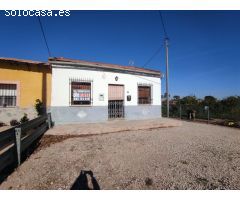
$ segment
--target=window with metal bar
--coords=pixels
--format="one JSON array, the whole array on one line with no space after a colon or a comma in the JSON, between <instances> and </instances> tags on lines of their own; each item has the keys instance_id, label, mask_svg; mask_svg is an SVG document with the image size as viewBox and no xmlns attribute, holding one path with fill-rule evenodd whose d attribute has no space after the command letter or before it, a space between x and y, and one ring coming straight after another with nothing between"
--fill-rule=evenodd
<instances>
[{"instance_id":1,"label":"window with metal bar","mask_svg":"<svg viewBox=\"0 0 240 200\"><path fill-rule=\"evenodd\" d=\"M138 86L138 104L151 104L151 86Z\"/></svg>"},{"instance_id":2,"label":"window with metal bar","mask_svg":"<svg viewBox=\"0 0 240 200\"><path fill-rule=\"evenodd\" d=\"M91 103L91 83L89 82L73 82L75 81L71 82L71 105L90 105Z\"/></svg>"},{"instance_id":3,"label":"window with metal bar","mask_svg":"<svg viewBox=\"0 0 240 200\"><path fill-rule=\"evenodd\" d=\"M12 107L16 106L17 94L17 85L15 84L10 84L0 83L0 107Z\"/></svg>"}]
</instances>

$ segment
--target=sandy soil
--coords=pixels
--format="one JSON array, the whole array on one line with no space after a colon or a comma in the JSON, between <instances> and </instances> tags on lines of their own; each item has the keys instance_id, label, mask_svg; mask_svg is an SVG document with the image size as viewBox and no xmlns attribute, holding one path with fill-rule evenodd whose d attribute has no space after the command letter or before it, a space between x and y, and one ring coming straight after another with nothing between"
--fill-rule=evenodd
<instances>
[{"instance_id":1,"label":"sandy soil","mask_svg":"<svg viewBox=\"0 0 240 200\"><path fill-rule=\"evenodd\" d=\"M95 135L80 137L66 138L56 143L42 149L34 154L19 167L14 173L9 176L7 180L0 185L0 189L70 189L79 177L81 170L91 170L95 179L101 189L240 189L240 130L236 129L212 125L202 124L187 122L183 122L182 126L176 127L145 130L120 132L103 135Z\"/></svg>"},{"instance_id":2,"label":"sandy soil","mask_svg":"<svg viewBox=\"0 0 240 200\"><path fill-rule=\"evenodd\" d=\"M154 129L159 128L181 126L182 122L180 120L164 118L153 118L155 119L139 120L112 120L102 123L80 123L76 124L60 125L55 126L54 128L49 130L46 134L49 135L90 135L103 134L115 132L134 130L139 131L137 130Z\"/></svg>"},{"instance_id":3,"label":"sandy soil","mask_svg":"<svg viewBox=\"0 0 240 200\"><path fill-rule=\"evenodd\" d=\"M12 127L10 126L3 126L1 127L0 128L0 132L4 131Z\"/></svg>"}]
</instances>

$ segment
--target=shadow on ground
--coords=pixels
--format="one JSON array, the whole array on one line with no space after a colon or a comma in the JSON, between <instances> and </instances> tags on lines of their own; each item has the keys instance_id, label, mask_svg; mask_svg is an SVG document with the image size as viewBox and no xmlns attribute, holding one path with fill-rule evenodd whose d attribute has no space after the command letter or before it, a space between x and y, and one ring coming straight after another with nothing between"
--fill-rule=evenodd
<instances>
[{"instance_id":1,"label":"shadow on ground","mask_svg":"<svg viewBox=\"0 0 240 200\"><path fill-rule=\"evenodd\" d=\"M80 174L77 178L73 184L70 189L73 190L100 190L100 187L96 179L93 175L93 173L90 169L90 171L81 170Z\"/></svg>"}]
</instances>

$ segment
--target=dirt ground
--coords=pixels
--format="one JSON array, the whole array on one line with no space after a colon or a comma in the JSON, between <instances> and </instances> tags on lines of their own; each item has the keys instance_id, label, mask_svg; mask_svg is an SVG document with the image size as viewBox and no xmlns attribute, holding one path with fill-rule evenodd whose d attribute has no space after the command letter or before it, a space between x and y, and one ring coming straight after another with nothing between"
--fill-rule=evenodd
<instances>
[{"instance_id":1,"label":"dirt ground","mask_svg":"<svg viewBox=\"0 0 240 200\"><path fill-rule=\"evenodd\" d=\"M38 152L33 154L13 173L0 185L0 189L81 189L86 188L86 184L89 188L112 189L240 189L240 130L236 129L219 126L187 122L182 122L182 126L142 130L124 131L120 131L113 133L94 135L69 135L69 133L58 140L59 136L47 134L43 140L56 141L44 146L45 141Z\"/></svg>"},{"instance_id":2,"label":"dirt ground","mask_svg":"<svg viewBox=\"0 0 240 200\"><path fill-rule=\"evenodd\" d=\"M12 127L10 126L3 126L1 127L0 128L0 132L4 131Z\"/></svg>"},{"instance_id":3,"label":"dirt ground","mask_svg":"<svg viewBox=\"0 0 240 200\"><path fill-rule=\"evenodd\" d=\"M124 131L130 131L136 130L134 131L150 129L163 128L179 126L183 123L179 120L164 118L153 118L155 119L139 120L111 120L106 122L100 123L82 123L76 124L58 125L46 133L48 135L93 135L110 133Z\"/></svg>"}]
</instances>

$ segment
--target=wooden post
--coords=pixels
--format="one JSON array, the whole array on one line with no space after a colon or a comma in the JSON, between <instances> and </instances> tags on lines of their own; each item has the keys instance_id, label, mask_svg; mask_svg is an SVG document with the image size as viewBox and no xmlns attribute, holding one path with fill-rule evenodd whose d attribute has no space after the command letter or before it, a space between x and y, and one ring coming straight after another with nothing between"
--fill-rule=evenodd
<instances>
[{"instance_id":1,"label":"wooden post","mask_svg":"<svg viewBox=\"0 0 240 200\"><path fill-rule=\"evenodd\" d=\"M18 163L18 167L21 163L21 128L15 128L15 132L16 144L17 155Z\"/></svg>"},{"instance_id":2,"label":"wooden post","mask_svg":"<svg viewBox=\"0 0 240 200\"><path fill-rule=\"evenodd\" d=\"M49 113L47 114L48 120L47 118L48 126L49 130L51 127L51 122L52 124L51 119L51 113Z\"/></svg>"},{"instance_id":3,"label":"wooden post","mask_svg":"<svg viewBox=\"0 0 240 200\"><path fill-rule=\"evenodd\" d=\"M210 120L209 116L210 118L209 110L209 106L208 109L208 125L209 123L209 118Z\"/></svg>"},{"instance_id":4,"label":"wooden post","mask_svg":"<svg viewBox=\"0 0 240 200\"><path fill-rule=\"evenodd\" d=\"M180 120L181 118L182 112L181 103L179 108L180 110Z\"/></svg>"}]
</instances>

